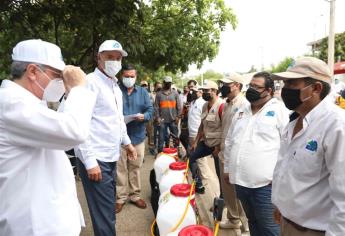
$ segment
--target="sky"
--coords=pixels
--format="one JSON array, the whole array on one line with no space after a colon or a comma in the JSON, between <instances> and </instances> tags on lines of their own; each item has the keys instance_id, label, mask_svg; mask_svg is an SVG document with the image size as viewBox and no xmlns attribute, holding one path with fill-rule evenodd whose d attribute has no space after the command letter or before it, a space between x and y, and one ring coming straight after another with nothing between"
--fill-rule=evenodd
<instances>
[{"instance_id":1,"label":"sky","mask_svg":"<svg viewBox=\"0 0 345 236\"><path fill-rule=\"evenodd\" d=\"M306 44L328 35L329 29L329 19L330 3L325 0L225 0L226 5L232 8L238 20L238 24L235 30L229 25L221 35L221 42L218 55L212 62L205 61L201 70L197 69L195 65L191 65L188 72L184 75L188 77L200 74L210 69L221 73L234 72L248 72L253 64L259 71L262 67L270 68L272 64L277 64L286 57L297 57L311 52L311 47ZM345 31L345 0L336 0L335 23L335 32L341 32Z\"/></svg>"}]
</instances>

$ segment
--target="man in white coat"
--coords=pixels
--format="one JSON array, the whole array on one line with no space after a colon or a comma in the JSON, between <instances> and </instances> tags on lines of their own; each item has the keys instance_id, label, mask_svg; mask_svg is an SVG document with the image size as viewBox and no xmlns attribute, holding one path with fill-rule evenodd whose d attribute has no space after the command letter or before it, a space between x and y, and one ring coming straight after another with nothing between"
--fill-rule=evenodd
<instances>
[{"instance_id":1,"label":"man in white coat","mask_svg":"<svg viewBox=\"0 0 345 236\"><path fill-rule=\"evenodd\" d=\"M94 93L85 89L85 75L78 67L66 66L63 61L60 48L53 44L40 40L27 40L18 43L13 50L11 71L12 79L3 81L0 90L0 235L7 236L33 236L54 235L75 236L79 234L84 222L77 196L73 172L69 161L64 151L83 142L88 135L89 126L92 112L96 97ZM45 101L57 102L64 93L68 94L64 111L58 112L48 109Z\"/></svg>"}]
</instances>

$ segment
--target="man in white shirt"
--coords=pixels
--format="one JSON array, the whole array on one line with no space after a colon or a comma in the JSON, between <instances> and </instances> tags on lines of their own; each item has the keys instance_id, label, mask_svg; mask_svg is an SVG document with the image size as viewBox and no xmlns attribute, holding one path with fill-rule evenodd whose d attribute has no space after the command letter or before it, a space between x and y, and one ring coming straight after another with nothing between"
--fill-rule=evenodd
<instances>
[{"instance_id":1,"label":"man in white shirt","mask_svg":"<svg viewBox=\"0 0 345 236\"><path fill-rule=\"evenodd\" d=\"M273 204L281 211L282 236L340 236L345 235L345 160L344 156L345 148L345 112L330 101L328 95L330 91L330 84L332 75L327 64L318 59L310 57L303 57L296 60L296 64L285 72L276 74L284 83L282 90L282 98L287 108L296 111L291 115L290 122L282 134L282 142L276 167L274 171L272 197Z\"/></svg>"},{"instance_id":2,"label":"man in white shirt","mask_svg":"<svg viewBox=\"0 0 345 236\"><path fill-rule=\"evenodd\" d=\"M196 136L197 136L199 125L200 127L201 120L202 108L206 101L202 98L202 88L198 89L194 87L190 90L192 91L190 104L188 112L188 129L190 142L190 146L194 141Z\"/></svg>"},{"instance_id":3,"label":"man in white shirt","mask_svg":"<svg viewBox=\"0 0 345 236\"><path fill-rule=\"evenodd\" d=\"M123 110L122 93L118 85L116 75L121 69L121 61L123 56L127 56L120 43L114 40L107 40L99 46L98 61L98 66L95 71L87 75L87 85L89 89L97 94L97 98L92 117L90 135L86 142L76 148L76 154L78 158L78 163L92 221L95 236L106 236L115 235L115 193L116 161L119 160L121 144L125 148L129 160L135 160L137 156L136 149L132 146L131 141L127 134L126 126L123 115Z\"/></svg>"},{"instance_id":4,"label":"man in white shirt","mask_svg":"<svg viewBox=\"0 0 345 236\"><path fill-rule=\"evenodd\" d=\"M274 208L271 202L271 185L274 168L277 160L280 143L280 138L284 127L288 121L288 112L282 103L275 98L272 98L274 91L274 84L270 74L266 72L259 72L253 76L246 93L246 97L250 104L245 107L238 110L234 116L233 120L225 141L224 160L225 158L224 172L229 174L230 182L235 185L237 196L241 203L248 219L251 236L260 236L279 235L279 225L274 222L273 215Z\"/></svg>"},{"instance_id":5,"label":"man in white shirt","mask_svg":"<svg viewBox=\"0 0 345 236\"><path fill-rule=\"evenodd\" d=\"M202 94L203 94L202 88L198 89L195 85L191 84L192 85L191 89L192 93L190 93L189 97L190 103L188 113L188 142L189 150L195 141L198 131L199 127L201 123L201 119L202 109L206 101L202 98ZM197 160L197 164L200 170L200 177L204 180L205 180L211 176L212 170L209 168L207 159L205 158L201 158ZM189 82L188 85L190 84Z\"/></svg>"},{"instance_id":6,"label":"man in white shirt","mask_svg":"<svg viewBox=\"0 0 345 236\"><path fill-rule=\"evenodd\" d=\"M219 159L219 163L221 186L221 192L224 199L225 204L227 211L227 215L226 220L220 223L220 228L225 228L240 229L242 223L242 231L248 231L248 223L244 211L240 202L237 198L234 185L228 182L224 181L224 157L225 139L231 125L234 114L240 109L250 104L241 92L244 83L244 79L240 74L234 73L230 73L228 77L220 80L220 91L225 102L222 114L222 141L220 146ZM229 175L226 171L225 180L228 180Z\"/></svg>"},{"instance_id":7,"label":"man in white shirt","mask_svg":"<svg viewBox=\"0 0 345 236\"><path fill-rule=\"evenodd\" d=\"M74 176L69 160L64 151L85 141L87 137L93 108L96 98L95 94L85 88L85 73L79 68L65 65L63 61L60 48L54 44L39 40L25 40L17 44L13 50L11 71L12 79L3 81L0 90L0 236L39 236L54 235L75 236L79 235L81 228L85 224L77 197ZM47 108L47 101L56 102L62 97L64 93L68 94L64 110L59 112Z\"/></svg>"}]
</instances>

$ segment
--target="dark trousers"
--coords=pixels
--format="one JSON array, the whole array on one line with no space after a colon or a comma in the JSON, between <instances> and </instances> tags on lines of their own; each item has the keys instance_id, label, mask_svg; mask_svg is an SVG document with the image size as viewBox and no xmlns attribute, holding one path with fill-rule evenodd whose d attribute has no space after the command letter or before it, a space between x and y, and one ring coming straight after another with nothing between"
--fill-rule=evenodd
<instances>
[{"instance_id":1,"label":"dark trousers","mask_svg":"<svg viewBox=\"0 0 345 236\"><path fill-rule=\"evenodd\" d=\"M169 123L161 123L160 126L159 136L158 145L158 152L162 152L163 150L164 142L169 142L169 138L167 141L166 139L168 136L168 130L177 137L178 135L178 129L176 124L175 121L173 121ZM166 143L167 146L170 143Z\"/></svg>"},{"instance_id":2,"label":"dark trousers","mask_svg":"<svg viewBox=\"0 0 345 236\"><path fill-rule=\"evenodd\" d=\"M153 127L154 131L152 132L154 132L153 136L154 140L154 144L155 148L157 148L159 136L159 132L160 126L156 124L158 123L154 122L153 123Z\"/></svg>"},{"instance_id":3,"label":"dark trousers","mask_svg":"<svg viewBox=\"0 0 345 236\"><path fill-rule=\"evenodd\" d=\"M214 147L209 147L203 142L205 141L200 141L194 151L190 153L189 162L190 171L191 171L193 179L196 181L196 186L202 186L202 181L200 175L198 171L203 171L198 169L197 163L196 161L201 158L211 155L214 150Z\"/></svg>"},{"instance_id":4,"label":"dark trousers","mask_svg":"<svg viewBox=\"0 0 345 236\"><path fill-rule=\"evenodd\" d=\"M92 221L94 233L95 236L116 236L115 225L115 215L116 175L116 162L107 162L97 161L100 167L102 172L102 180L99 182L90 181L87 175L87 172L82 162L78 158L78 165L88 205L88 206Z\"/></svg>"},{"instance_id":5,"label":"dark trousers","mask_svg":"<svg viewBox=\"0 0 345 236\"><path fill-rule=\"evenodd\" d=\"M258 188L247 188L239 185L235 185L237 196L240 201L248 219L249 227L251 236L279 236L280 229L279 225L274 222L273 215L274 207L271 201L271 190L272 186L270 185Z\"/></svg>"}]
</instances>

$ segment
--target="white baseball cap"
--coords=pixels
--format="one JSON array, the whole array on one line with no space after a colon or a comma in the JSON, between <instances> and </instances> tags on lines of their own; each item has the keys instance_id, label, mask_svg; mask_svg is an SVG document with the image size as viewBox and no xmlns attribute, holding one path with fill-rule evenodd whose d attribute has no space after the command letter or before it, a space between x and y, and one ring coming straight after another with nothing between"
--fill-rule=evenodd
<instances>
[{"instance_id":1,"label":"white baseball cap","mask_svg":"<svg viewBox=\"0 0 345 236\"><path fill-rule=\"evenodd\" d=\"M172 77L168 76L165 76L163 79L164 82L169 83L169 82L172 83L173 82Z\"/></svg>"},{"instance_id":2,"label":"white baseball cap","mask_svg":"<svg viewBox=\"0 0 345 236\"><path fill-rule=\"evenodd\" d=\"M226 83L230 83L235 82L239 83L244 84L244 81L243 76L237 73L233 72L230 73L225 76L225 78L220 79L221 82Z\"/></svg>"},{"instance_id":3,"label":"white baseball cap","mask_svg":"<svg viewBox=\"0 0 345 236\"><path fill-rule=\"evenodd\" d=\"M124 50L123 50L122 46L118 41L114 40L106 40L100 45L98 53L105 51L119 51L122 55L124 57L128 56L128 53Z\"/></svg>"},{"instance_id":4,"label":"white baseball cap","mask_svg":"<svg viewBox=\"0 0 345 236\"><path fill-rule=\"evenodd\" d=\"M61 52L61 49L56 45L52 43L47 42L40 39L31 39L29 40L21 41L13 48L12 59L14 61L31 62L49 66L53 68L57 69L61 71L64 70L65 66Z\"/></svg>"},{"instance_id":5,"label":"white baseball cap","mask_svg":"<svg viewBox=\"0 0 345 236\"><path fill-rule=\"evenodd\" d=\"M213 81L209 80L205 85L200 88L203 89L213 89L217 90L219 89L217 83Z\"/></svg>"}]
</instances>

